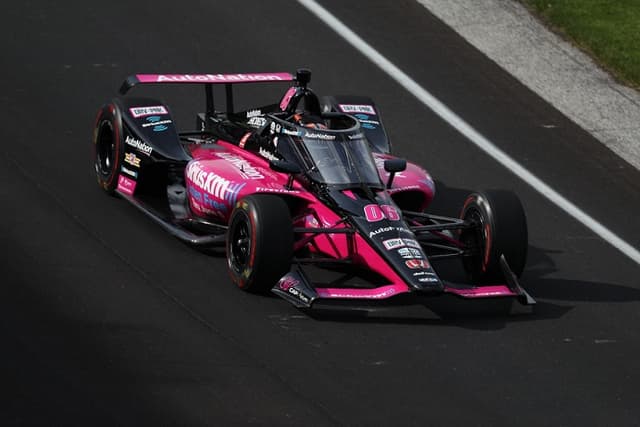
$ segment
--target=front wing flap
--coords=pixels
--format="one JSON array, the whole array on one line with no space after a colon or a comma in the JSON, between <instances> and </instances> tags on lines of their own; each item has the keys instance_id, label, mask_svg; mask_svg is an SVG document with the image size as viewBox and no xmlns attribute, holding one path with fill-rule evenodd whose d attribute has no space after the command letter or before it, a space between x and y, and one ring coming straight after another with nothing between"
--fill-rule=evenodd
<instances>
[{"instance_id":1,"label":"front wing flap","mask_svg":"<svg viewBox=\"0 0 640 427\"><path fill-rule=\"evenodd\" d=\"M298 308L311 308L314 302L319 300L326 301L362 301L383 303L388 302L395 297L401 295L417 297L431 297L439 295L448 294L465 299L514 298L523 305L533 305L537 302L521 287L515 275L511 270L503 254L499 260L507 284L483 285L476 286L460 285L444 281L444 290L438 293L430 292L426 293L412 288L403 283L386 285L374 288L327 288L314 286L301 269L297 268L283 276L276 285L272 288L272 292L286 300ZM411 298L402 300L409 302Z\"/></svg>"}]
</instances>

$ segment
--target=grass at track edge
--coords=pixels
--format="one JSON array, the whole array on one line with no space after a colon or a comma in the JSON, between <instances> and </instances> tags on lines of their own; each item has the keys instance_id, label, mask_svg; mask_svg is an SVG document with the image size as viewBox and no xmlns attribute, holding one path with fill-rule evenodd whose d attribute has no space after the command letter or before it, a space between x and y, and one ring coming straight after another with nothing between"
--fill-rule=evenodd
<instances>
[{"instance_id":1,"label":"grass at track edge","mask_svg":"<svg viewBox=\"0 0 640 427\"><path fill-rule=\"evenodd\" d=\"M591 56L598 64L613 75L619 82L640 90L640 0L619 0L613 1L591 0L518 0L523 4L549 28Z\"/></svg>"}]
</instances>

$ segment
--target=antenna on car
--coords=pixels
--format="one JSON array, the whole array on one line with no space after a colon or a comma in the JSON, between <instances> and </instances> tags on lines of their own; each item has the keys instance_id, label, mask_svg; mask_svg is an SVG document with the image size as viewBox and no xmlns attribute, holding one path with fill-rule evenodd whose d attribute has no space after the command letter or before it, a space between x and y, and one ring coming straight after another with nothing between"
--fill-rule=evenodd
<instances>
[{"instance_id":1,"label":"antenna on car","mask_svg":"<svg viewBox=\"0 0 640 427\"><path fill-rule=\"evenodd\" d=\"M298 86L305 88L310 81L311 77L311 70L306 68L301 68L297 70L296 71L296 81L298 82Z\"/></svg>"}]
</instances>

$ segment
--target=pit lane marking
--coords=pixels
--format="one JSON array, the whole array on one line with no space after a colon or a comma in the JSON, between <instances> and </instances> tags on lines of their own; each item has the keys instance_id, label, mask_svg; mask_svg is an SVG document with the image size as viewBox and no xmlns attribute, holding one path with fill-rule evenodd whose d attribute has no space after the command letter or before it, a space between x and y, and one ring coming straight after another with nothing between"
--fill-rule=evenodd
<instances>
[{"instance_id":1,"label":"pit lane marking","mask_svg":"<svg viewBox=\"0 0 640 427\"><path fill-rule=\"evenodd\" d=\"M314 0L296 0L304 7L328 26L336 33L361 53L426 106L475 145L529 185L546 198L636 263L640 265L640 251L621 238L548 185L503 151L481 134L454 112L361 38L332 14Z\"/></svg>"}]
</instances>

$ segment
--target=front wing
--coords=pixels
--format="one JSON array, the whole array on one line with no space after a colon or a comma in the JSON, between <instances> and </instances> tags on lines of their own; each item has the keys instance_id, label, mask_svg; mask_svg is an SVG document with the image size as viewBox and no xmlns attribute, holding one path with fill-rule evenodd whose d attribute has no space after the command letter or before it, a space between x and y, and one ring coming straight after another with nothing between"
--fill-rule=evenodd
<instances>
[{"instance_id":1,"label":"front wing","mask_svg":"<svg viewBox=\"0 0 640 427\"><path fill-rule=\"evenodd\" d=\"M325 302L334 301L342 303L351 301L389 303L410 303L417 297L429 296L430 297L448 294L461 298L470 300L507 298L514 299L523 305L533 305L537 302L521 287L515 275L509 267L505 257L501 255L500 262L506 282L505 284L480 285L475 286L459 284L443 281L444 287L442 291L435 293L431 290L427 293L416 290L403 283L395 283L373 288L337 287L324 287L312 283L301 268L296 268L282 277L278 283L272 288L272 292L299 308L311 308L315 302L321 301Z\"/></svg>"}]
</instances>

